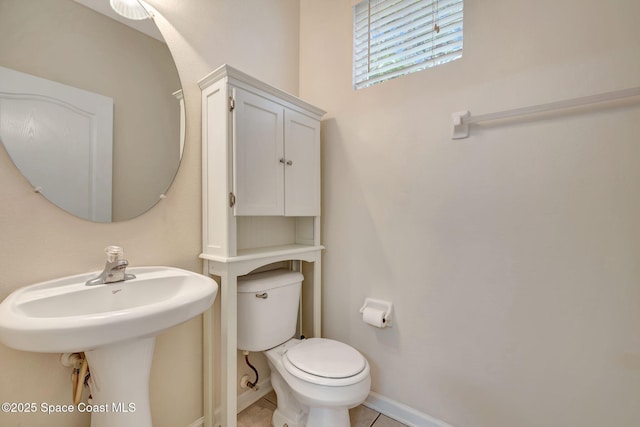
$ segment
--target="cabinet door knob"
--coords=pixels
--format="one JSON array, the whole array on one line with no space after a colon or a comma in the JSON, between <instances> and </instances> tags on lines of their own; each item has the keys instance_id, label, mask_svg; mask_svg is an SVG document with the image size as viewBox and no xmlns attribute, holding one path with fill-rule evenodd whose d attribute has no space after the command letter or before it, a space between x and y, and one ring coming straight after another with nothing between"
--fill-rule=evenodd
<instances>
[{"instance_id":1,"label":"cabinet door knob","mask_svg":"<svg viewBox=\"0 0 640 427\"><path fill-rule=\"evenodd\" d=\"M290 166L294 163L290 160L289 160L285 163Z\"/></svg>"},{"instance_id":2,"label":"cabinet door knob","mask_svg":"<svg viewBox=\"0 0 640 427\"><path fill-rule=\"evenodd\" d=\"M284 158L280 158L279 161L280 163L284 164L285 163L285 159Z\"/></svg>"}]
</instances>

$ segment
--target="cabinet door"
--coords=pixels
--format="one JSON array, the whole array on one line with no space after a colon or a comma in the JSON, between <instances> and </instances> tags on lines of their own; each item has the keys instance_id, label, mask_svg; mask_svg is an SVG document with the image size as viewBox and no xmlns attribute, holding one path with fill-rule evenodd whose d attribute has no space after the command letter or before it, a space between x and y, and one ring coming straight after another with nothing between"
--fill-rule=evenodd
<instances>
[{"instance_id":1,"label":"cabinet door","mask_svg":"<svg viewBox=\"0 0 640 427\"><path fill-rule=\"evenodd\" d=\"M241 89L233 88L235 104L233 117L234 151L234 191L236 199L234 210L235 215L284 215L284 200L283 147L283 122L284 108L279 104Z\"/></svg>"},{"instance_id":2,"label":"cabinet door","mask_svg":"<svg viewBox=\"0 0 640 427\"><path fill-rule=\"evenodd\" d=\"M285 114L285 149L284 156L286 160L285 171L285 216L320 216L320 122L293 110L286 109Z\"/></svg>"}]
</instances>

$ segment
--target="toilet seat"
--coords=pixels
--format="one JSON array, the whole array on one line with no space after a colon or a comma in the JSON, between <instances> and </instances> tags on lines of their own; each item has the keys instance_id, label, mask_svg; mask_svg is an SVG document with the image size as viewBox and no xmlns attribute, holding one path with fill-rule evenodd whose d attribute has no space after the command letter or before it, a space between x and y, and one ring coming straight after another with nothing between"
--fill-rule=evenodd
<instances>
[{"instance_id":1,"label":"toilet seat","mask_svg":"<svg viewBox=\"0 0 640 427\"><path fill-rule=\"evenodd\" d=\"M282 357L283 365L289 373L303 380L316 384L330 386L342 386L357 383L369 374L368 364L365 358L355 349L343 343L333 340L321 338L311 338L301 342L286 351Z\"/></svg>"}]
</instances>

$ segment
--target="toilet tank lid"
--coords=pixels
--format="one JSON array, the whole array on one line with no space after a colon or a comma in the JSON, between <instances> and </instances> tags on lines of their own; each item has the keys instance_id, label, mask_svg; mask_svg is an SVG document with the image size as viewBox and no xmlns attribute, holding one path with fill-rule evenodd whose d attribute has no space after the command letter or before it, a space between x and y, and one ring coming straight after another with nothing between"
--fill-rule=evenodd
<instances>
[{"instance_id":1,"label":"toilet tank lid","mask_svg":"<svg viewBox=\"0 0 640 427\"><path fill-rule=\"evenodd\" d=\"M240 293L250 293L270 290L280 287L300 283L303 281L304 277L301 273L284 269L278 269L274 270L238 277L237 292Z\"/></svg>"}]
</instances>

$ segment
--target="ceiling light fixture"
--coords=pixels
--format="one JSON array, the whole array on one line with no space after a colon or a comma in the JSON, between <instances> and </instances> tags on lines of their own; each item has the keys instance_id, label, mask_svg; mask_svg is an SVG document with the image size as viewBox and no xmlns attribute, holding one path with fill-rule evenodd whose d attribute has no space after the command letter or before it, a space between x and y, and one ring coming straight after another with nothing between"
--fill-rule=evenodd
<instances>
[{"instance_id":1,"label":"ceiling light fixture","mask_svg":"<svg viewBox=\"0 0 640 427\"><path fill-rule=\"evenodd\" d=\"M142 0L110 0L110 4L113 10L120 15L126 18L134 20L142 20L151 18L151 14L149 12L146 7L148 5Z\"/></svg>"}]
</instances>

